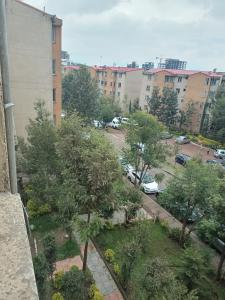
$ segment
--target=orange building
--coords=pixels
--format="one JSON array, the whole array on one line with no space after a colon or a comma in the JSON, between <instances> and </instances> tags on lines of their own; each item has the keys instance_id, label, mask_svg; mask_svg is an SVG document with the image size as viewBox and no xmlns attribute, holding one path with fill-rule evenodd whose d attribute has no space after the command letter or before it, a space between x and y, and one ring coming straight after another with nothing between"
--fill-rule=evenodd
<instances>
[{"instance_id":1,"label":"orange building","mask_svg":"<svg viewBox=\"0 0 225 300\"><path fill-rule=\"evenodd\" d=\"M181 111L186 111L190 105L193 105L193 112L188 129L194 132L199 132L205 123L209 122L210 116L210 110L211 104L215 97L216 92L222 81L222 75L218 73L209 71L176 70L174 69L152 69L143 73L143 77L140 101L140 105L142 109L148 110L148 101L152 94L154 87L158 87L161 92L164 87L171 88L177 92L178 102L178 109Z\"/></svg>"}]
</instances>

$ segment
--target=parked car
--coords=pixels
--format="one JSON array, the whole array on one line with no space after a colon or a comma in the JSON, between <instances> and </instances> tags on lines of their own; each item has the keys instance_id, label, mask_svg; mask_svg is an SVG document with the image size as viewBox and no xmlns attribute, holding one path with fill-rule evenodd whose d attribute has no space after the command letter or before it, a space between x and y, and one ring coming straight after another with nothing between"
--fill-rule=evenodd
<instances>
[{"instance_id":1,"label":"parked car","mask_svg":"<svg viewBox=\"0 0 225 300\"><path fill-rule=\"evenodd\" d=\"M190 143L190 140L185 136L181 136L177 137L175 141L177 142L175 143L181 144L185 144Z\"/></svg>"},{"instance_id":2,"label":"parked car","mask_svg":"<svg viewBox=\"0 0 225 300\"><path fill-rule=\"evenodd\" d=\"M97 120L93 120L93 122L92 122L95 128L103 128L103 122Z\"/></svg>"},{"instance_id":3,"label":"parked car","mask_svg":"<svg viewBox=\"0 0 225 300\"><path fill-rule=\"evenodd\" d=\"M191 157L185 154L184 154L180 153L182 154L177 154L175 158L175 162L176 162L184 166L185 166L187 162L191 159Z\"/></svg>"},{"instance_id":4,"label":"parked car","mask_svg":"<svg viewBox=\"0 0 225 300\"><path fill-rule=\"evenodd\" d=\"M124 174L126 174L131 171L134 170L134 167L130 164L129 163L124 157L120 156L119 158L119 162L122 167Z\"/></svg>"},{"instance_id":5,"label":"parked car","mask_svg":"<svg viewBox=\"0 0 225 300\"><path fill-rule=\"evenodd\" d=\"M119 119L120 118L114 117L112 121L107 124L107 127L111 127L115 129L119 129L121 127L121 123Z\"/></svg>"},{"instance_id":6,"label":"parked car","mask_svg":"<svg viewBox=\"0 0 225 300\"><path fill-rule=\"evenodd\" d=\"M168 132L162 132L161 135L161 139L169 139L173 137L174 136L170 133Z\"/></svg>"},{"instance_id":7,"label":"parked car","mask_svg":"<svg viewBox=\"0 0 225 300\"><path fill-rule=\"evenodd\" d=\"M210 159L212 160L207 160L206 163L208 164L221 166L224 170L225 168L225 160L221 159L222 160L218 159Z\"/></svg>"},{"instance_id":8,"label":"parked car","mask_svg":"<svg viewBox=\"0 0 225 300\"><path fill-rule=\"evenodd\" d=\"M142 181L140 185L144 192L147 194L157 193L159 189L158 185L159 184L155 182L154 177L147 173L142 179ZM132 170L128 172L127 176L129 180L133 183L135 183L135 177L137 182L138 183L140 179L140 172L136 172L135 170Z\"/></svg>"},{"instance_id":9,"label":"parked car","mask_svg":"<svg viewBox=\"0 0 225 300\"><path fill-rule=\"evenodd\" d=\"M225 159L225 150L223 149L216 149L218 150L214 151L214 157L222 159Z\"/></svg>"},{"instance_id":10,"label":"parked car","mask_svg":"<svg viewBox=\"0 0 225 300\"><path fill-rule=\"evenodd\" d=\"M121 119L121 124L129 124L129 118L123 117Z\"/></svg>"}]
</instances>

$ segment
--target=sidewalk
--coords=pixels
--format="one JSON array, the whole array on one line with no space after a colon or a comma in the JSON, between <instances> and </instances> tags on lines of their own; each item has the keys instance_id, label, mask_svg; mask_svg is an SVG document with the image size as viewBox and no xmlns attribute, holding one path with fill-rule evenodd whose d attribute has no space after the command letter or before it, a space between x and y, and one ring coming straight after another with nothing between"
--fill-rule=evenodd
<instances>
[{"instance_id":1,"label":"sidewalk","mask_svg":"<svg viewBox=\"0 0 225 300\"><path fill-rule=\"evenodd\" d=\"M103 295L105 300L123 300L123 298L113 279L104 262L97 251L94 245L91 241L89 241L88 250L87 265L95 281L97 287ZM81 243L77 232L75 232L75 237L80 246L82 257L83 255L84 247L84 243Z\"/></svg>"}]
</instances>

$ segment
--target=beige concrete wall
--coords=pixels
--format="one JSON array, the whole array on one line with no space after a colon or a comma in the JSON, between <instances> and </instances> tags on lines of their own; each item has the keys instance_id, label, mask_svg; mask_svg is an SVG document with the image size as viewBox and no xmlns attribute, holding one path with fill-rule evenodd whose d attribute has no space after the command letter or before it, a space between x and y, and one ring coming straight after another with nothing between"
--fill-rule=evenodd
<instances>
[{"instance_id":1,"label":"beige concrete wall","mask_svg":"<svg viewBox=\"0 0 225 300\"><path fill-rule=\"evenodd\" d=\"M129 106L130 100L132 104L133 104L135 100L139 99L139 106L140 104L140 100L141 92L143 76L143 70L138 70L136 71L131 71L126 73L126 81L125 90L125 94L127 98L128 104Z\"/></svg>"},{"instance_id":2,"label":"beige concrete wall","mask_svg":"<svg viewBox=\"0 0 225 300\"><path fill-rule=\"evenodd\" d=\"M25 128L28 123L29 118L34 118L35 114L33 106L38 99L44 100L46 104L46 107L53 117L53 88L52 65L52 27L51 16L15 0L8 0L6 3L6 7L8 31L10 70L12 93L12 102L15 103L14 113L16 132L17 136L26 136Z\"/></svg>"}]
</instances>

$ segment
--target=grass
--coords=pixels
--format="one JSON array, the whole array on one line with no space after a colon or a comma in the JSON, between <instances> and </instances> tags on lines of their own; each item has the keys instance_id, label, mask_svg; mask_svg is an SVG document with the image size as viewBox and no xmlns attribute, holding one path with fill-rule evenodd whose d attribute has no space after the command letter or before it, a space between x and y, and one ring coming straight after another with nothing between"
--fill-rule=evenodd
<instances>
[{"instance_id":1,"label":"grass","mask_svg":"<svg viewBox=\"0 0 225 300\"><path fill-rule=\"evenodd\" d=\"M165 259L172 265L179 265L179 261L180 261L183 250L178 244L170 239L167 232L161 225L157 223L149 222L149 227L150 241L148 249L146 253L138 257L131 275L132 285L137 286L140 291L141 286L138 287L138 279L142 276L147 260L154 257L160 257ZM122 247L126 242L130 241L133 237L133 227L127 227L119 226L114 228L111 230L105 230L97 236L96 241L100 248L103 252L107 249L113 249L116 254L116 261L120 266L120 260L119 253ZM200 283L200 299L208 300L221 299L225 299L225 289L219 284L214 281L214 277L212 275L204 274L204 276ZM129 294L128 297L129 300Z\"/></svg>"},{"instance_id":2,"label":"grass","mask_svg":"<svg viewBox=\"0 0 225 300\"><path fill-rule=\"evenodd\" d=\"M44 216L37 217L30 220L30 225L34 225L34 231L41 233L46 233L50 231L55 230L60 227L60 223L58 222L57 217L56 215L42 215Z\"/></svg>"},{"instance_id":3,"label":"grass","mask_svg":"<svg viewBox=\"0 0 225 300\"><path fill-rule=\"evenodd\" d=\"M57 247L57 260L62 260L71 257L73 257L80 254L80 250L78 244L73 240L69 240L64 243L64 244Z\"/></svg>"}]
</instances>

